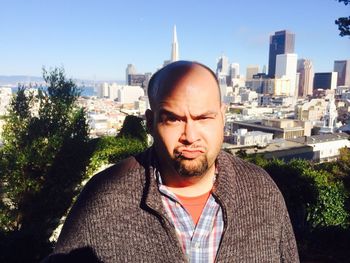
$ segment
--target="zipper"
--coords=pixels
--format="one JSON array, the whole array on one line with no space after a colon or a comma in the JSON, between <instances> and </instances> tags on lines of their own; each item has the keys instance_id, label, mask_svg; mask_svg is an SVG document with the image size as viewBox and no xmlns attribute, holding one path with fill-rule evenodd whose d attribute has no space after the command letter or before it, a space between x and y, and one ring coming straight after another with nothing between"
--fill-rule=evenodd
<instances>
[{"instance_id":1,"label":"zipper","mask_svg":"<svg viewBox=\"0 0 350 263\"><path fill-rule=\"evenodd\" d=\"M222 210L224 225L223 231L220 242L219 247L217 251L216 256L214 262L215 263L217 263L220 255L220 253L222 249L222 245L226 231L228 226L227 221L227 212L224 206L223 205L222 201L213 193L213 195L216 200L219 204Z\"/></svg>"},{"instance_id":2,"label":"zipper","mask_svg":"<svg viewBox=\"0 0 350 263\"><path fill-rule=\"evenodd\" d=\"M190 263L189 259L187 257L184 253L181 246L176 234L175 230L172 224L168 218L157 211L153 209L152 209L157 215L160 219L163 227L165 230L172 238L171 240L181 253L182 257L182 258L186 263ZM174 240L174 236L175 238L175 243Z\"/></svg>"}]
</instances>

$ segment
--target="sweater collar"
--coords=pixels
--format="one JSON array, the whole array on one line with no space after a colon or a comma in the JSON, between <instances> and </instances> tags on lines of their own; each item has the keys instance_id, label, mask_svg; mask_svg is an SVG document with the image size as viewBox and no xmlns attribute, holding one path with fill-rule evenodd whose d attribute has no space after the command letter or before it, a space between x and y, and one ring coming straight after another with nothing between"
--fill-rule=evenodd
<instances>
[{"instance_id":1,"label":"sweater collar","mask_svg":"<svg viewBox=\"0 0 350 263\"><path fill-rule=\"evenodd\" d=\"M217 159L218 174L215 182L214 187L213 195L218 201L222 207L225 215L229 217L234 214L234 210L238 208L237 205L237 200L235 200L235 196L237 183L237 175L239 171L232 160L232 157L227 153L221 151L218 156ZM158 188L157 181L155 174L156 155L155 151L153 147L152 147L146 151L147 165L144 167L148 167L146 171L146 185L144 193L145 203L148 207L165 216L165 211L163 207L161 199L161 195Z\"/></svg>"},{"instance_id":2,"label":"sweater collar","mask_svg":"<svg viewBox=\"0 0 350 263\"><path fill-rule=\"evenodd\" d=\"M158 186L156 175L156 166L155 168L156 161L156 155L154 147L150 147L146 152L146 157L145 155L146 163L145 167L146 171L146 183L144 191L145 204L150 208L162 215L165 216L166 213L163 207L161 199L161 195L159 191Z\"/></svg>"},{"instance_id":3,"label":"sweater collar","mask_svg":"<svg viewBox=\"0 0 350 263\"><path fill-rule=\"evenodd\" d=\"M237 194L237 180L239 172L239 168L235 164L236 157L233 156L221 150L217 158L218 174L214 186L213 195L218 201L223 209L224 219L228 219L228 222L230 222L232 217L235 213L236 209L238 209Z\"/></svg>"}]
</instances>

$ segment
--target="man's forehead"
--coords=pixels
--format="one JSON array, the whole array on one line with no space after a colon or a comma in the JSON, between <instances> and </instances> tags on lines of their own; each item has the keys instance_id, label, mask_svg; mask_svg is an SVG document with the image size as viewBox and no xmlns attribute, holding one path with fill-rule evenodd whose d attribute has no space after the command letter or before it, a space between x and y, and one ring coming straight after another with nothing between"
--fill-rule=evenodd
<instances>
[{"instance_id":1,"label":"man's forehead","mask_svg":"<svg viewBox=\"0 0 350 263\"><path fill-rule=\"evenodd\" d=\"M185 93L183 95L190 94L194 91L200 86L203 92L214 92L213 94L219 90L216 81L209 71L202 67L197 65L192 66L194 67L189 68L185 71L180 69L177 71L172 71L167 74L159 83L158 98L163 98L168 96L176 92Z\"/></svg>"},{"instance_id":2,"label":"man's forehead","mask_svg":"<svg viewBox=\"0 0 350 263\"><path fill-rule=\"evenodd\" d=\"M189 78L196 78L209 79L211 78L215 83L215 77L211 74L209 70L200 65L196 64L192 64L188 65L180 65L176 67L166 70L161 78L161 82L163 82L163 84L170 83L175 83L182 79L186 77Z\"/></svg>"},{"instance_id":3,"label":"man's forehead","mask_svg":"<svg viewBox=\"0 0 350 263\"><path fill-rule=\"evenodd\" d=\"M155 106L153 110L160 111L164 110L175 113L181 115L187 112L194 116L201 115L208 112L218 112L221 106L219 95L214 94L207 92L201 92L197 89L189 92L186 90L191 90L191 86L186 88L173 89L173 92L167 94L162 97L160 97Z\"/></svg>"},{"instance_id":4,"label":"man's forehead","mask_svg":"<svg viewBox=\"0 0 350 263\"><path fill-rule=\"evenodd\" d=\"M216 95L220 104L221 104L220 95L220 91L217 79L211 69L200 63L188 61L178 61L168 65L160 70L151 78L148 89L148 93L152 109L158 108L158 105L161 100L172 95L179 88L192 84L201 89L196 91L203 93L205 90L209 92L214 100L215 100ZM177 95L188 96L185 94L181 94L181 90Z\"/></svg>"}]
</instances>

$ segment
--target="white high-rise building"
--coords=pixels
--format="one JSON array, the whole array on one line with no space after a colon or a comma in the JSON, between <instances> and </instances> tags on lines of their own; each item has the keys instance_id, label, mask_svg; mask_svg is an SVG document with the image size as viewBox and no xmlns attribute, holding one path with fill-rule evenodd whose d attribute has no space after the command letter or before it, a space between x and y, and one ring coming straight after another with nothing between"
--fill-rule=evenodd
<instances>
[{"instance_id":1,"label":"white high-rise building","mask_svg":"<svg viewBox=\"0 0 350 263\"><path fill-rule=\"evenodd\" d=\"M118 98L118 93L119 87L117 83L113 83L108 85L108 98L112 100L114 100Z\"/></svg>"},{"instance_id":2,"label":"white high-rise building","mask_svg":"<svg viewBox=\"0 0 350 263\"><path fill-rule=\"evenodd\" d=\"M221 55L219 58L217 63L217 67L216 72L218 77L221 76L228 76L230 72L229 63L228 59L225 55Z\"/></svg>"},{"instance_id":3,"label":"white high-rise building","mask_svg":"<svg viewBox=\"0 0 350 263\"><path fill-rule=\"evenodd\" d=\"M228 83L227 81L230 74L230 67L228 59L225 55L221 55L218 60L217 64L216 75L219 81L220 85L228 85Z\"/></svg>"},{"instance_id":4,"label":"white high-rise building","mask_svg":"<svg viewBox=\"0 0 350 263\"><path fill-rule=\"evenodd\" d=\"M106 82L105 82L101 84L98 88L97 96L100 98L108 98L109 96L109 84Z\"/></svg>"},{"instance_id":5,"label":"white high-rise building","mask_svg":"<svg viewBox=\"0 0 350 263\"><path fill-rule=\"evenodd\" d=\"M117 101L123 104L126 103L134 103L134 102L139 100L139 98L144 96L144 91L141 87L137 86L118 86L118 96Z\"/></svg>"},{"instance_id":6,"label":"white high-rise building","mask_svg":"<svg viewBox=\"0 0 350 263\"><path fill-rule=\"evenodd\" d=\"M310 59L299 59L297 62L297 72L301 75L299 75L298 96L301 97L305 97L308 95L312 95L313 91L313 84L314 74L313 65Z\"/></svg>"},{"instance_id":7,"label":"white high-rise building","mask_svg":"<svg viewBox=\"0 0 350 263\"><path fill-rule=\"evenodd\" d=\"M171 63L179 60L179 50L177 36L176 25L174 25L173 34L173 39L171 51L170 59L163 62L163 67Z\"/></svg>"},{"instance_id":8,"label":"white high-rise building","mask_svg":"<svg viewBox=\"0 0 350 263\"><path fill-rule=\"evenodd\" d=\"M283 76L279 78L275 78L274 81L273 90L273 94L276 96L290 96L291 80L287 76L283 75Z\"/></svg>"},{"instance_id":9,"label":"white high-rise building","mask_svg":"<svg viewBox=\"0 0 350 263\"><path fill-rule=\"evenodd\" d=\"M240 72L239 73L240 69L239 64L237 63L232 63L230 66L230 75L231 79L234 79L239 78Z\"/></svg>"},{"instance_id":10,"label":"white high-rise building","mask_svg":"<svg viewBox=\"0 0 350 263\"><path fill-rule=\"evenodd\" d=\"M173 34L173 38L171 54L171 62L174 62L179 60L179 51L177 38L176 25L174 25Z\"/></svg>"},{"instance_id":11,"label":"white high-rise building","mask_svg":"<svg viewBox=\"0 0 350 263\"><path fill-rule=\"evenodd\" d=\"M126 103L133 103L139 99L141 97L145 95L145 93L143 89L139 86L119 85L116 83L108 84L110 83L103 83L100 87L98 94L99 98L104 98L112 100L117 101L123 104Z\"/></svg>"},{"instance_id":12,"label":"white high-rise building","mask_svg":"<svg viewBox=\"0 0 350 263\"><path fill-rule=\"evenodd\" d=\"M296 79L297 71L297 54L287 53L289 54L280 54L276 56L276 63L275 78L281 78L288 79L290 80L289 95L295 98L297 97L297 83Z\"/></svg>"}]
</instances>

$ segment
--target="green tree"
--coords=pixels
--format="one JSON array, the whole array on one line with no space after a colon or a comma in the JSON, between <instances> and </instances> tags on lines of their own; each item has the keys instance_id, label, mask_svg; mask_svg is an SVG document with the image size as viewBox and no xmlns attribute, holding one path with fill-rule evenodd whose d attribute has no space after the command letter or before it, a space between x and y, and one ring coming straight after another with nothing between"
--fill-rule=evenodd
<instances>
[{"instance_id":1,"label":"green tree","mask_svg":"<svg viewBox=\"0 0 350 263\"><path fill-rule=\"evenodd\" d=\"M339 226L345 228L349 226L348 222L349 216L345 206L346 204L347 193L343 182L327 171L322 169L317 169L310 163L304 160L298 159L294 159L287 163L281 160L276 159L266 163L265 168L277 184L284 196L294 225L298 232L305 232L306 228L314 229L320 227Z\"/></svg>"},{"instance_id":2,"label":"green tree","mask_svg":"<svg viewBox=\"0 0 350 263\"><path fill-rule=\"evenodd\" d=\"M129 115L125 119L122 127L119 133L116 137L107 136L95 139L89 142L90 147L93 149L93 154L90 160L90 163L88 169L88 175L93 175L101 166L115 163L123 159L136 154L146 149L148 145L147 138L147 134L143 119L135 116Z\"/></svg>"},{"instance_id":3,"label":"green tree","mask_svg":"<svg viewBox=\"0 0 350 263\"><path fill-rule=\"evenodd\" d=\"M278 159L273 159L265 164L265 170L269 173L280 189L285 199L296 236L300 239L306 233L309 228L309 224L307 218L308 207L316 202L317 195L315 189L314 189L312 180L305 175L312 169L310 164L306 161L297 159L287 163L285 161Z\"/></svg>"},{"instance_id":4,"label":"green tree","mask_svg":"<svg viewBox=\"0 0 350 263\"><path fill-rule=\"evenodd\" d=\"M289 162L277 159L267 161L257 157L253 158L249 157L251 161L263 166L277 184L285 199L297 240L299 251L302 261L333 262L347 262L343 260L349 258L349 251L347 247L350 240L349 231L349 212L346 208L346 201L348 194L344 186L343 177L336 176L332 172L336 163L316 165L304 160L294 159ZM343 153L341 159L346 162L349 156Z\"/></svg>"},{"instance_id":5,"label":"green tree","mask_svg":"<svg viewBox=\"0 0 350 263\"><path fill-rule=\"evenodd\" d=\"M349 221L348 223L349 216L346 210L345 205L347 194L342 181L338 180L331 174L326 171L322 170L318 171L314 170L308 172L307 177L314 179L314 185L316 190L317 196L316 202L311 205L308 210L308 220L314 228L322 227L339 226L345 228L349 227Z\"/></svg>"},{"instance_id":6,"label":"green tree","mask_svg":"<svg viewBox=\"0 0 350 263\"><path fill-rule=\"evenodd\" d=\"M136 139L147 145L147 134L144 123L143 119L139 117L131 115L127 115L125 119L122 127L117 137L123 137L127 138Z\"/></svg>"},{"instance_id":7,"label":"green tree","mask_svg":"<svg viewBox=\"0 0 350 263\"><path fill-rule=\"evenodd\" d=\"M89 142L90 147L94 149L88 168L87 172L90 177L94 174L105 165L113 164L126 158L132 155L134 155L146 149L146 144L137 139L133 138L105 136L106 137L97 138Z\"/></svg>"},{"instance_id":8,"label":"green tree","mask_svg":"<svg viewBox=\"0 0 350 263\"><path fill-rule=\"evenodd\" d=\"M338 25L338 28L340 32L340 36L350 36L350 16L348 17L341 17L336 20L335 19L335 24ZM338 0L338 2L342 2L347 6L350 2L349 0Z\"/></svg>"},{"instance_id":9,"label":"green tree","mask_svg":"<svg viewBox=\"0 0 350 263\"><path fill-rule=\"evenodd\" d=\"M349 198L350 186L350 149L345 147L340 150L340 156L336 162L316 164L300 159L294 159L288 162L280 159L267 160L258 154L254 154L246 155L243 151L237 154L246 160L262 167L268 172L279 188L284 196L296 237L301 261L330 262L347 262L350 256L348 245L350 241L350 202Z\"/></svg>"},{"instance_id":10,"label":"green tree","mask_svg":"<svg viewBox=\"0 0 350 263\"><path fill-rule=\"evenodd\" d=\"M10 106L2 136L4 143L4 147L0 149L0 169L1 187L0 210L0 262L36 262L51 250L49 238L60 222L60 218L66 213L79 189L79 185L86 174L86 169L90 156L87 146L88 136L88 127L86 122L84 110L76 107L76 101L80 91L72 80L67 80L63 69L54 69L48 72L44 69L42 74L48 87L42 88L36 93L20 87Z\"/></svg>"}]
</instances>

